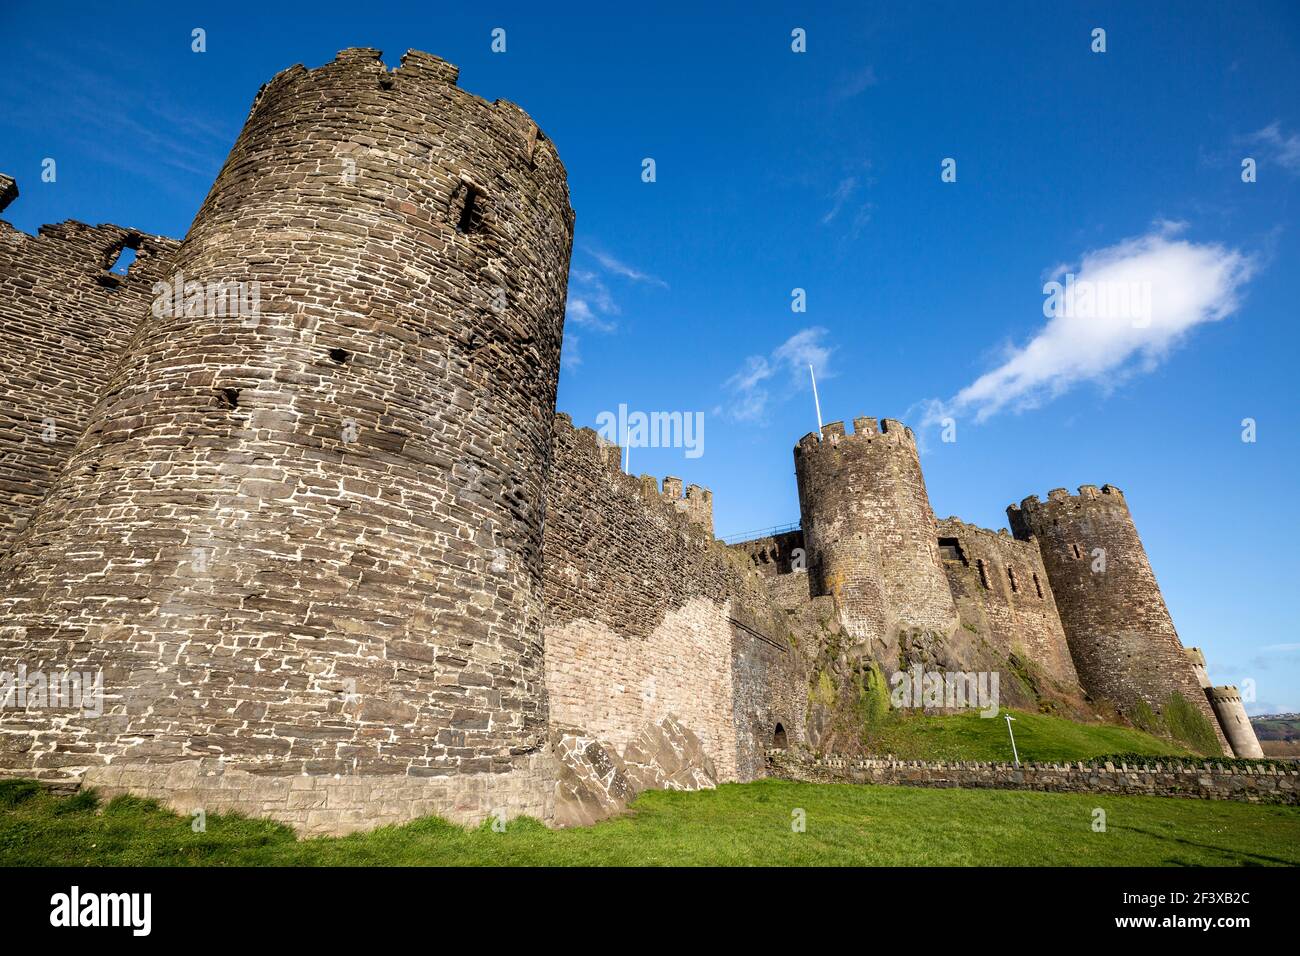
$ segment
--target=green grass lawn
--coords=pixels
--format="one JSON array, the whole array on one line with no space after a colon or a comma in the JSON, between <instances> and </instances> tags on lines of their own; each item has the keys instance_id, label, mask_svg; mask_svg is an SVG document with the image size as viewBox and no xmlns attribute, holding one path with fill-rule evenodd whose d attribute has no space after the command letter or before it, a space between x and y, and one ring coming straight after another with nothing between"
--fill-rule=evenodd
<instances>
[{"instance_id":1,"label":"green grass lawn","mask_svg":"<svg viewBox=\"0 0 1300 956\"><path fill-rule=\"evenodd\" d=\"M1300 863L1300 809L1181 799L796 783L765 780L691 793L652 791L640 796L629 815L583 829L553 831L532 820L512 821L502 833L485 826L471 831L434 818L348 837L299 840L284 826L232 816L208 815L206 833L193 833L190 818L177 816L151 802L125 796L99 807L91 794L60 798L21 783L0 784L0 865L971 865L1295 865ZM1106 810L1107 832L1093 832L1094 807ZM806 813L806 832L791 831L796 808Z\"/></svg>"},{"instance_id":2,"label":"green grass lawn","mask_svg":"<svg viewBox=\"0 0 1300 956\"><path fill-rule=\"evenodd\" d=\"M890 753L902 759L1012 761L1012 751L1004 717L984 718L973 712L954 716L892 715L870 728L867 741L874 754ZM1118 753L1157 756L1193 754L1184 745L1131 728L1099 723L1079 723L1065 718L1012 710L1015 739L1021 761L1062 762Z\"/></svg>"}]
</instances>

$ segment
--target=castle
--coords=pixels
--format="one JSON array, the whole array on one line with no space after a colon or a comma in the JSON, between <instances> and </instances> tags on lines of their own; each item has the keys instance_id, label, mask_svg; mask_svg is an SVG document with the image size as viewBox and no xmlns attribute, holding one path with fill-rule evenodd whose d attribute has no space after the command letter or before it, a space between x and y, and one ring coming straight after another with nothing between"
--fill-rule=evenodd
<instances>
[{"instance_id":1,"label":"castle","mask_svg":"<svg viewBox=\"0 0 1300 956\"><path fill-rule=\"evenodd\" d=\"M454 65L412 50L390 71L374 49L350 49L319 69L288 68L259 90L243 129L183 242L115 226L63 222L30 236L0 222L0 366L9 399L0 411L0 676L0 771L159 797L177 809L242 810L316 833L341 833L436 813L463 822L528 814L561 825L599 820L646 787L690 788L759 777L771 747L838 747L834 701L818 688L843 686L870 661L891 671L915 662L1017 672L1027 703L1056 694L1158 713L1181 694L1240 755L1259 750L1232 689L1209 688L1201 658L1182 649L1121 493L1109 486L1028 499L1009 510L1013 538L932 514L912 433L896 421L830 424L794 449L803 530L729 546L713 537L711 492L620 472L621 451L554 411L574 218L557 149L519 107L461 91ZM36 698L70 677L101 695L95 708ZM0 176L0 211L18 195L15 180ZM111 269L126 248L136 255L125 275Z\"/></svg>"}]
</instances>

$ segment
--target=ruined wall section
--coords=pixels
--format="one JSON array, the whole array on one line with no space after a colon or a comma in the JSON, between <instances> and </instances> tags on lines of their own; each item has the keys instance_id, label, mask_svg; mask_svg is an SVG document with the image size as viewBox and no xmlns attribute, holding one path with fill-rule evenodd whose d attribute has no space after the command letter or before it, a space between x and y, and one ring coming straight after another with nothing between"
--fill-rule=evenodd
<instances>
[{"instance_id":1,"label":"ruined wall section","mask_svg":"<svg viewBox=\"0 0 1300 956\"><path fill-rule=\"evenodd\" d=\"M90 412L139 324L149 309L154 284L163 279L179 242L112 225L91 226L74 220L42 227L34 237L0 221L0 378L6 395L0 406L0 556L8 552L63 468L85 428ZM135 249L137 256L124 276L109 270L125 248ZM17 187L9 177L0 177L0 210L17 194Z\"/></svg>"},{"instance_id":2,"label":"ruined wall section","mask_svg":"<svg viewBox=\"0 0 1300 956\"><path fill-rule=\"evenodd\" d=\"M1033 495L1007 509L1011 528L1018 540L1036 538L1080 682L1093 697L1109 701L1129 715L1140 700L1162 714L1171 695L1177 691L1210 722L1226 751L1226 740L1181 643L1122 493L1116 487L1083 485L1075 497L1063 489L1053 489L1044 503Z\"/></svg>"},{"instance_id":3,"label":"ruined wall section","mask_svg":"<svg viewBox=\"0 0 1300 956\"><path fill-rule=\"evenodd\" d=\"M685 515L689 520L702 528L709 536L713 536L712 491L695 484L688 485L683 494L683 479L667 475L663 480L661 496L665 502Z\"/></svg>"},{"instance_id":4,"label":"ruined wall section","mask_svg":"<svg viewBox=\"0 0 1300 956\"><path fill-rule=\"evenodd\" d=\"M184 311L147 320L107 387L73 456L0 572L0 664L103 670L105 716L26 714L0 733L0 766L43 769L220 759L226 767L270 775L306 775L309 788L336 775L492 777L492 784L452 788L461 816L484 818L497 804L545 816L548 793L534 765L548 732L542 657L542 516L573 220L563 167L554 148L516 105L485 101L456 87L456 67L413 51L391 72L375 50L348 50L320 69L289 68L265 86L174 262L189 280L259 282L260 315L228 321Z\"/></svg>"},{"instance_id":5,"label":"ruined wall section","mask_svg":"<svg viewBox=\"0 0 1300 956\"><path fill-rule=\"evenodd\" d=\"M619 469L620 449L601 444L594 430L574 428L567 414L554 417L554 450L545 529L546 679L553 727L578 728L621 750L648 726L672 715L698 736L722 780L746 779L759 770L753 758L772 738L775 721L781 721L791 741L801 740L804 704L798 700L804 681L785 675L799 666L783 611L770 601L760 576L702 526L664 497L653 477L624 475ZM736 700L749 708L738 720Z\"/></svg>"},{"instance_id":6,"label":"ruined wall section","mask_svg":"<svg viewBox=\"0 0 1300 956\"><path fill-rule=\"evenodd\" d=\"M794 449L804 538L810 561L814 593L833 595L847 631L881 660L893 659L901 632L947 635L957 627L956 607L938 556L936 521L928 498L913 433L897 421L857 418L853 434L846 434L842 421L824 425L821 435L807 434Z\"/></svg>"},{"instance_id":7,"label":"ruined wall section","mask_svg":"<svg viewBox=\"0 0 1300 956\"><path fill-rule=\"evenodd\" d=\"M794 530L730 544L731 548L747 556L759 572L767 577L774 577L791 573L800 564L806 571L807 557L802 529Z\"/></svg>"},{"instance_id":8,"label":"ruined wall section","mask_svg":"<svg viewBox=\"0 0 1300 956\"><path fill-rule=\"evenodd\" d=\"M937 523L941 558L961 619L986 636L995 651L1005 656L1015 653L1067 689L1078 690L1078 677L1036 541L1018 541L1005 531L993 532L950 517Z\"/></svg>"}]
</instances>

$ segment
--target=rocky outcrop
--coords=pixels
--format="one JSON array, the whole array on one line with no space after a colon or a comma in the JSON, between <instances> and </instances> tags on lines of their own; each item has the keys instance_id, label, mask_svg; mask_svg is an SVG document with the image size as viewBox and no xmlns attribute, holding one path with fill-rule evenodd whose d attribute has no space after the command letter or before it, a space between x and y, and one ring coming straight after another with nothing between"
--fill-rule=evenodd
<instances>
[{"instance_id":1,"label":"rocky outcrop","mask_svg":"<svg viewBox=\"0 0 1300 956\"><path fill-rule=\"evenodd\" d=\"M554 824L561 827L588 825L621 812L632 795L623 761L612 747L578 730L557 730L552 733L552 747L557 763L557 774Z\"/></svg>"},{"instance_id":2,"label":"rocky outcrop","mask_svg":"<svg viewBox=\"0 0 1300 956\"><path fill-rule=\"evenodd\" d=\"M634 795L648 789L693 790L716 788L717 774L715 766L696 735L670 715L657 725L648 725L624 749L623 760Z\"/></svg>"},{"instance_id":3,"label":"rocky outcrop","mask_svg":"<svg viewBox=\"0 0 1300 956\"><path fill-rule=\"evenodd\" d=\"M696 735L671 714L658 724L647 724L619 755L613 746L578 729L558 729L552 732L551 743L557 766L554 824L562 827L588 825L622 812L636 795L647 789L689 790L712 789L716 787L717 773L715 765Z\"/></svg>"}]
</instances>

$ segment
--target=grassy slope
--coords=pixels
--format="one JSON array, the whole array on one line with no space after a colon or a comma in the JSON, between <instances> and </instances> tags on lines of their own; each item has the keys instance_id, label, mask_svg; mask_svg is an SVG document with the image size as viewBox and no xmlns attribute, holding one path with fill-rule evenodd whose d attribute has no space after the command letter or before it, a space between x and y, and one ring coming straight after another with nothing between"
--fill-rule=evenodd
<instances>
[{"instance_id":1,"label":"grassy slope","mask_svg":"<svg viewBox=\"0 0 1300 956\"><path fill-rule=\"evenodd\" d=\"M193 833L189 821L136 798L119 798L98 811L85 795L59 799L42 792L17 792L13 784L0 785L0 865L364 865L371 864L458 865L1236 865L1300 864L1300 809L1190 800L1017 792L805 784L766 780L695 793L647 792L637 800L632 814L583 829L552 831L531 820L513 821L502 834L487 828L466 830L433 818L340 839L296 840L290 830L268 822L210 815L205 833ZM791 832L793 809L806 810L807 832ZM1107 811L1107 833L1091 829L1094 807Z\"/></svg>"},{"instance_id":2,"label":"grassy slope","mask_svg":"<svg viewBox=\"0 0 1300 956\"><path fill-rule=\"evenodd\" d=\"M910 715L901 719L890 718L872 728L868 735L872 753L890 753L904 759L1010 761L1013 756L1004 717L984 718L975 713L950 716ZM1106 754L1135 753L1155 756L1191 754L1182 744L1134 729L1107 724L1083 724L1062 718L1013 710L1013 729L1021 761L1053 762L1085 759Z\"/></svg>"}]
</instances>

